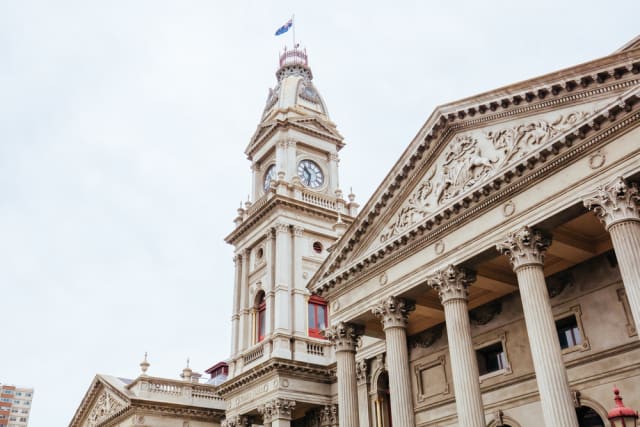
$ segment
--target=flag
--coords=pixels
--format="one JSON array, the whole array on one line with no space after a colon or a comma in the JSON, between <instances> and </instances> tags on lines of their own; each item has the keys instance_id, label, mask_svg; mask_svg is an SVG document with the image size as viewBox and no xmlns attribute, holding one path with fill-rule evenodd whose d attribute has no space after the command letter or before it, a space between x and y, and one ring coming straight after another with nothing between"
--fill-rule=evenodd
<instances>
[{"instance_id":1,"label":"flag","mask_svg":"<svg viewBox=\"0 0 640 427\"><path fill-rule=\"evenodd\" d=\"M285 33L291 28L293 24L293 20L291 19L284 24L284 25L277 29L276 33L275 31L275 36L278 36Z\"/></svg>"}]
</instances>

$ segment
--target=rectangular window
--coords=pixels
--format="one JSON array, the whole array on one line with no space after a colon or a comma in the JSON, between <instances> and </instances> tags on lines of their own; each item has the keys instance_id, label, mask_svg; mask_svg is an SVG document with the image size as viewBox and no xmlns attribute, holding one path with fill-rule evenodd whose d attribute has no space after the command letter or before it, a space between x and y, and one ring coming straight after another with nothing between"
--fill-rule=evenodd
<instances>
[{"instance_id":1,"label":"rectangular window","mask_svg":"<svg viewBox=\"0 0 640 427\"><path fill-rule=\"evenodd\" d=\"M567 317L560 319L555 322L561 349L565 349L582 344L582 338L575 314Z\"/></svg>"},{"instance_id":2,"label":"rectangular window","mask_svg":"<svg viewBox=\"0 0 640 427\"><path fill-rule=\"evenodd\" d=\"M507 367L506 355L501 342L498 342L482 348L475 351L478 363L479 374L482 375L508 368Z\"/></svg>"},{"instance_id":3,"label":"rectangular window","mask_svg":"<svg viewBox=\"0 0 640 427\"><path fill-rule=\"evenodd\" d=\"M309 301L308 306L308 332L310 337L320 338L324 338L322 335L322 331L327 328L327 303L321 298L316 296L312 296Z\"/></svg>"}]
</instances>

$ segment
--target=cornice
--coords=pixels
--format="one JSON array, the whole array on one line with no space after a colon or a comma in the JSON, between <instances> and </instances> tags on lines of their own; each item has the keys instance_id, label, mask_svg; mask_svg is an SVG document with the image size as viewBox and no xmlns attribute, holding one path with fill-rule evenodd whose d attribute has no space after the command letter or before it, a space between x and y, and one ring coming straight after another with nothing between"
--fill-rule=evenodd
<instances>
[{"instance_id":1,"label":"cornice","mask_svg":"<svg viewBox=\"0 0 640 427\"><path fill-rule=\"evenodd\" d=\"M588 124L582 124L560 135L551 143L533 152L495 176L481 187L469 194L463 194L416 226L397 236L375 251L367 254L334 272L330 271L322 278L314 277L310 282L310 289L313 293L326 295L329 290L349 279L352 282L364 274L368 277L381 271L396 260L406 255L408 251L419 250L453 227L460 225L528 187L569 162L602 143L613 135L622 133L637 125L640 120L640 94L640 90L634 90L590 119ZM351 245L356 243L349 241Z\"/></svg>"},{"instance_id":2,"label":"cornice","mask_svg":"<svg viewBox=\"0 0 640 427\"><path fill-rule=\"evenodd\" d=\"M247 232L253 230L256 225L267 216L267 214L277 207L286 207L312 214L319 217L334 221L338 221L338 215L336 211L319 206L306 203L284 195L275 194L259 209L245 220L237 227L225 238L225 242L229 244L233 244ZM340 216L343 222L350 224L353 222L354 218L347 215L341 214Z\"/></svg>"},{"instance_id":3,"label":"cornice","mask_svg":"<svg viewBox=\"0 0 640 427\"><path fill-rule=\"evenodd\" d=\"M414 181L419 179L414 171L418 165L432 161L442 146L448 142L448 136L457 131L481 124L524 114L529 114L563 104L571 103L600 94L638 85L640 79L628 77L640 73L640 49L619 53L594 61L472 97L450 104L438 107L430 117L374 194L361 211L356 220L338 243L335 249L312 278L310 283L322 282L339 268L343 268L342 263L365 234L367 229L381 213L398 189L406 187L412 175Z\"/></svg>"},{"instance_id":4,"label":"cornice","mask_svg":"<svg viewBox=\"0 0 640 427\"><path fill-rule=\"evenodd\" d=\"M289 375L294 374L303 374L317 381L328 383L334 382L330 367L278 358L270 358L265 362L248 371L241 374L221 384L218 389L219 395L223 398L227 395L246 385L254 382L271 373L285 373Z\"/></svg>"}]
</instances>

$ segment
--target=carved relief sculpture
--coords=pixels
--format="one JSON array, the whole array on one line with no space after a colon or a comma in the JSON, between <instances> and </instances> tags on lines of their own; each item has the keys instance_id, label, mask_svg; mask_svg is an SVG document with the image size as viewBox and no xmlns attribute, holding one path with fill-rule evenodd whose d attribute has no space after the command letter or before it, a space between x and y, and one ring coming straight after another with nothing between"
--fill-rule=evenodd
<instances>
[{"instance_id":1,"label":"carved relief sculpture","mask_svg":"<svg viewBox=\"0 0 640 427\"><path fill-rule=\"evenodd\" d=\"M592 113L582 112L570 112L550 121L539 119L523 124L514 125L502 129L486 131L479 137L470 133L454 136L438 159L430 168L424 177L379 238L380 242L384 242L395 235L399 235L437 210L445 205L451 200L485 182L498 171L550 142L555 138L589 117Z\"/></svg>"}]
</instances>

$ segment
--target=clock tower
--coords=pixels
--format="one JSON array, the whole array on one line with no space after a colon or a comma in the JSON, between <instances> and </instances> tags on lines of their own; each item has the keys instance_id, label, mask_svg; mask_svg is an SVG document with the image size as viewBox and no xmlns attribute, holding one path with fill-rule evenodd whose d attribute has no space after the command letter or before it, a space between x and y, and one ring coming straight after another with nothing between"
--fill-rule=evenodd
<instances>
[{"instance_id":1,"label":"clock tower","mask_svg":"<svg viewBox=\"0 0 640 427\"><path fill-rule=\"evenodd\" d=\"M276 86L270 90L260 122L245 151L251 163L252 179L251 198L238 210L234 230L224 239L234 247L235 276L233 306L231 355L229 361L229 377L219 388L227 404L226 425L262 424L276 426L316 425L322 414L335 414L336 388L329 367L335 362L332 346L320 334L328 325L331 310L321 298L311 296L306 287L308 281L327 255L330 248L356 215L358 206L352 193L345 199L339 185L339 152L346 144L329 116L325 103L314 85L306 51L296 48L281 53Z\"/></svg>"}]
</instances>

